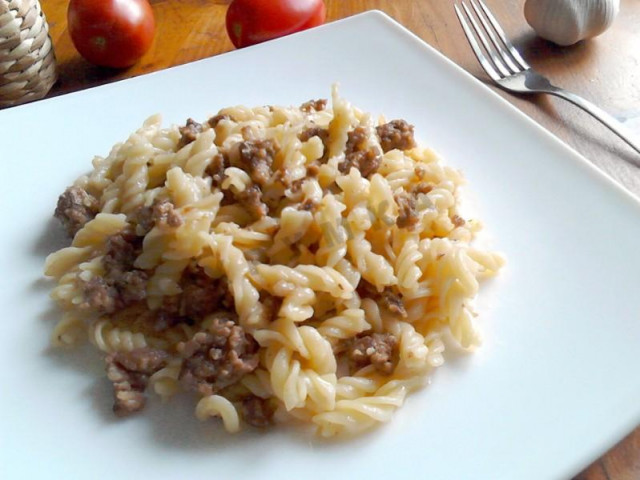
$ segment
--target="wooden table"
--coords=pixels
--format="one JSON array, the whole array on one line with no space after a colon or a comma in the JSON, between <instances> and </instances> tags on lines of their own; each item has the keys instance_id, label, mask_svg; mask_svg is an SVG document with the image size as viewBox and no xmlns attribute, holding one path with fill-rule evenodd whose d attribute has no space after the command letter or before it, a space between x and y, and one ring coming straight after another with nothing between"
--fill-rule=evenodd
<instances>
[{"instance_id":1,"label":"wooden table","mask_svg":"<svg viewBox=\"0 0 640 480\"><path fill-rule=\"evenodd\" d=\"M525 21L522 11L524 0L508 1L486 0L531 65L548 75L558 84L590 99L640 133L640 3L636 0L621 0L621 11L613 26L598 39L567 48L556 47L536 37ZM157 31L153 47L136 65L125 71L108 70L88 65L75 51L66 27L66 7L69 0L41 0L42 7L47 15L59 65L60 80L49 95L58 95L158 70L232 50L224 26L225 11L230 0L150 0L156 16ZM640 156L592 118L565 102L544 96L536 98L520 98L498 91L506 99L600 167L636 194L640 196ZM329 21L371 9L382 9L462 67L481 79L486 79L463 36L453 11L452 2L439 0L326 0ZM581 480L640 480L640 427L609 452L575 478Z\"/></svg>"}]
</instances>

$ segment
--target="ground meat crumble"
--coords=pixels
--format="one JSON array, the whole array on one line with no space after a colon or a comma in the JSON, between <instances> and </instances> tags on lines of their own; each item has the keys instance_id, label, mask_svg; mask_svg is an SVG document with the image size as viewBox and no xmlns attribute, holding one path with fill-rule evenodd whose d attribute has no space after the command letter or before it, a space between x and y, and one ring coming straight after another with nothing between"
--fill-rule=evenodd
<instances>
[{"instance_id":1,"label":"ground meat crumble","mask_svg":"<svg viewBox=\"0 0 640 480\"><path fill-rule=\"evenodd\" d=\"M107 240L106 247L106 254L104 255L103 262L106 272L104 277L114 277L119 276L123 273L131 269L141 249L141 239L133 234L127 233L121 233L110 236Z\"/></svg>"},{"instance_id":2,"label":"ground meat crumble","mask_svg":"<svg viewBox=\"0 0 640 480\"><path fill-rule=\"evenodd\" d=\"M84 302L79 305L80 308L88 308L97 310L102 312L109 313L115 312L117 308L118 291L115 287L109 284L101 277L93 277L83 285Z\"/></svg>"},{"instance_id":3,"label":"ground meat crumble","mask_svg":"<svg viewBox=\"0 0 640 480\"><path fill-rule=\"evenodd\" d=\"M416 146L414 135L414 127L406 122L405 120L394 120L390 122L376 127L376 131L380 139L380 144L384 153L394 149L405 150L413 148Z\"/></svg>"},{"instance_id":4,"label":"ground meat crumble","mask_svg":"<svg viewBox=\"0 0 640 480\"><path fill-rule=\"evenodd\" d=\"M319 127L317 126L313 126L301 132L298 137L301 142L307 142L312 138L316 136L321 139L326 149L326 144L329 137L329 133L328 129Z\"/></svg>"},{"instance_id":5,"label":"ground meat crumble","mask_svg":"<svg viewBox=\"0 0 640 480\"><path fill-rule=\"evenodd\" d=\"M107 241L107 251L103 258L102 263L106 273L101 277L95 277L84 283L83 288L85 300L79 307L93 309L103 313L113 313L146 298L146 286L148 279L148 275L145 271L134 268L134 263L141 249L141 238L129 233L121 233L109 237Z\"/></svg>"},{"instance_id":6,"label":"ground meat crumble","mask_svg":"<svg viewBox=\"0 0 640 480\"><path fill-rule=\"evenodd\" d=\"M249 395L242 400L241 409L242 416L245 422L255 427L262 428L267 427L273 423L273 417L276 408L274 404L271 400L258 397L254 395Z\"/></svg>"},{"instance_id":7,"label":"ground meat crumble","mask_svg":"<svg viewBox=\"0 0 640 480\"><path fill-rule=\"evenodd\" d=\"M357 292L361 298L370 298L380 303L381 306L393 314L406 318L408 314L405 308L401 295L397 293L390 287L385 287L380 293L374 285L363 279L361 279L357 288Z\"/></svg>"},{"instance_id":8,"label":"ground meat crumble","mask_svg":"<svg viewBox=\"0 0 640 480\"><path fill-rule=\"evenodd\" d=\"M190 117L187 121L185 126L179 128L179 130L181 137L178 143L178 150L191 143L196 140L198 134L202 132L203 125L197 122Z\"/></svg>"},{"instance_id":9,"label":"ground meat crumble","mask_svg":"<svg viewBox=\"0 0 640 480\"><path fill-rule=\"evenodd\" d=\"M375 286L366 280L361 278L357 286L356 290L361 298L369 298L376 299L379 297L380 293Z\"/></svg>"},{"instance_id":10,"label":"ground meat crumble","mask_svg":"<svg viewBox=\"0 0 640 480\"><path fill-rule=\"evenodd\" d=\"M236 194L235 195L236 200L257 220L261 219L268 214L269 210L267 205L262 200L262 191L258 185L252 184L243 191Z\"/></svg>"},{"instance_id":11,"label":"ground meat crumble","mask_svg":"<svg viewBox=\"0 0 640 480\"><path fill-rule=\"evenodd\" d=\"M261 186L266 185L270 179L272 173L271 168L274 158L278 149L277 143L272 140L257 140L253 141L248 141L240 142L239 147L239 167L246 171L254 182Z\"/></svg>"},{"instance_id":12,"label":"ground meat crumble","mask_svg":"<svg viewBox=\"0 0 640 480\"><path fill-rule=\"evenodd\" d=\"M74 237L77 232L89 221L93 219L99 211L99 201L80 187L73 186L66 189L64 193L59 197L54 215L63 225L67 231L70 237Z\"/></svg>"},{"instance_id":13,"label":"ground meat crumble","mask_svg":"<svg viewBox=\"0 0 640 480\"><path fill-rule=\"evenodd\" d=\"M228 160L224 154L218 153L212 159L210 163L207 168L207 172L212 178L212 187L220 187L225 177L224 171L229 165Z\"/></svg>"},{"instance_id":14,"label":"ground meat crumble","mask_svg":"<svg viewBox=\"0 0 640 480\"><path fill-rule=\"evenodd\" d=\"M355 370L363 368L369 365L373 365L377 372L383 375L390 375L393 371L398 360L398 343L397 339L394 335L387 333L372 333L374 334L362 336L353 341L347 351L347 355L351 363Z\"/></svg>"},{"instance_id":15,"label":"ground meat crumble","mask_svg":"<svg viewBox=\"0 0 640 480\"><path fill-rule=\"evenodd\" d=\"M327 103L327 99L319 99L315 100L310 100L304 103L300 106L300 110L306 113L310 113L314 112L323 111L326 107Z\"/></svg>"},{"instance_id":16,"label":"ground meat crumble","mask_svg":"<svg viewBox=\"0 0 640 480\"><path fill-rule=\"evenodd\" d=\"M216 128L219 122L223 120L232 120L232 119L229 115L223 114L218 114L208 119L207 124L212 128Z\"/></svg>"},{"instance_id":17,"label":"ground meat crumble","mask_svg":"<svg viewBox=\"0 0 640 480\"><path fill-rule=\"evenodd\" d=\"M400 316L406 319L408 315L404 305L403 301L400 296L387 287L383 291L381 295L381 300L382 306L392 313Z\"/></svg>"},{"instance_id":18,"label":"ground meat crumble","mask_svg":"<svg viewBox=\"0 0 640 480\"><path fill-rule=\"evenodd\" d=\"M181 323L185 323L188 325L193 325L195 321L187 317L180 315L181 295L164 297L160 308L156 311L152 317L153 325L153 330L156 332L161 332L167 329L175 326Z\"/></svg>"},{"instance_id":19,"label":"ground meat crumble","mask_svg":"<svg viewBox=\"0 0 640 480\"><path fill-rule=\"evenodd\" d=\"M235 309L234 298L229 288L228 282L226 277L214 279L207 275L203 269L197 266L189 266L183 274L180 283L182 290L180 294L164 298L162 305L155 314L153 327L155 331L161 331L181 323L193 324L208 315L221 310L231 311Z\"/></svg>"},{"instance_id":20,"label":"ground meat crumble","mask_svg":"<svg viewBox=\"0 0 640 480\"><path fill-rule=\"evenodd\" d=\"M451 219L452 222L455 227L459 227L464 226L466 222L465 221L463 218L456 214L452 216Z\"/></svg>"},{"instance_id":21,"label":"ground meat crumble","mask_svg":"<svg viewBox=\"0 0 640 480\"><path fill-rule=\"evenodd\" d=\"M190 341L179 343L178 350L184 359L180 375L181 382L189 389L196 391L205 396L213 394L237 382L244 376L257 368L259 360L257 352L259 347L256 341L237 324L231 314L225 312L215 316L209 330L197 332Z\"/></svg>"},{"instance_id":22,"label":"ground meat crumble","mask_svg":"<svg viewBox=\"0 0 640 480\"><path fill-rule=\"evenodd\" d=\"M234 310L234 299L229 287L226 276L218 279L212 279L201 267L192 267L184 273L182 282L183 288L180 311L181 315L187 316L193 318L200 318L221 309L230 310Z\"/></svg>"},{"instance_id":23,"label":"ground meat crumble","mask_svg":"<svg viewBox=\"0 0 640 480\"><path fill-rule=\"evenodd\" d=\"M416 184L411 188L411 193L415 195L420 194L426 194L432 191L434 186L430 184L425 182L420 182Z\"/></svg>"},{"instance_id":24,"label":"ground meat crumble","mask_svg":"<svg viewBox=\"0 0 640 480\"><path fill-rule=\"evenodd\" d=\"M414 197L403 192L394 196L394 199L398 207L398 216L396 220L396 224L398 228L405 228L410 229L414 227L419 223L420 219L417 211L415 198Z\"/></svg>"},{"instance_id":25,"label":"ground meat crumble","mask_svg":"<svg viewBox=\"0 0 640 480\"><path fill-rule=\"evenodd\" d=\"M319 172L319 164L326 163L328 156L328 152L329 132L327 128L323 128L316 126L312 126L301 132L298 137L301 142L306 142L314 137L318 137L321 141L323 145L323 154L321 158L307 166L307 176L316 176Z\"/></svg>"},{"instance_id":26,"label":"ground meat crumble","mask_svg":"<svg viewBox=\"0 0 640 480\"><path fill-rule=\"evenodd\" d=\"M141 235L146 235L155 226L177 228L183 224L182 216L177 212L173 204L169 200L155 201L152 206L143 206L136 209L132 216L132 221L138 225Z\"/></svg>"},{"instance_id":27,"label":"ground meat crumble","mask_svg":"<svg viewBox=\"0 0 640 480\"><path fill-rule=\"evenodd\" d=\"M146 348L141 348L126 352L115 352L108 355L105 360L108 379L113 383L114 393L114 403L113 410L116 415L123 416L139 411L144 407L146 400L144 393L150 376L165 366L169 357L167 353L161 350Z\"/></svg>"},{"instance_id":28,"label":"ground meat crumble","mask_svg":"<svg viewBox=\"0 0 640 480\"><path fill-rule=\"evenodd\" d=\"M260 300L264 307L266 312L266 318L271 322L275 321L278 317L281 306L282 306L283 298L281 297L274 296L264 291L260 293Z\"/></svg>"},{"instance_id":29,"label":"ground meat crumble","mask_svg":"<svg viewBox=\"0 0 640 480\"><path fill-rule=\"evenodd\" d=\"M368 177L376 172L379 167L382 160L379 149L375 146L367 147L367 128L359 126L352 131L348 133L348 138L345 150L345 160L338 165L338 168L341 173L348 173L353 166L359 169L363 177Z\"/></svg>"}]
</instances>

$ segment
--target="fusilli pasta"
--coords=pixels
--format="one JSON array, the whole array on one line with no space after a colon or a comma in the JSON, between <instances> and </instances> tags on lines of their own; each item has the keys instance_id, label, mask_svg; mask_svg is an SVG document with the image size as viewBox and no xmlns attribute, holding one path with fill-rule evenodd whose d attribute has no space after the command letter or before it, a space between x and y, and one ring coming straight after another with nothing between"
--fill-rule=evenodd
<instances>
[{"instance_id":1,"label":"fusilli pasta","mask_svg":"<svg viewBox=\"0 0 640 480\"><path fill-rule=\"evenodd\" d=\"M482 279L496 274L504 262L500 255L473 244L481 225L476 219L463 219L459 210L462 175L415 142L413 127L403 120L376 121L340 97L334 87L330 108L324 100L310 101L298 107L229 107L202 123L189 119L185 125L163 128L157 114L104 157L95 157L92 172L82 177L60 197L56 213L72 236L71 245L47 257L44 273L58 281L51 295L65 312L53 333L54 344L67 347L85 336L105 355L109 379L114 383L115 413L126 414L142 409L147 385L165 401L184 388L199 395L195 416L202 420L219 416L228 432L238 432L243 422L257 426L294 418L315 425L319 435L356 434L388 420L410 392L424 385L431 369L444 363L442 335L449 334L463 349L478 345L479 336L473 303Z\"/></svg>"}]
</instances>

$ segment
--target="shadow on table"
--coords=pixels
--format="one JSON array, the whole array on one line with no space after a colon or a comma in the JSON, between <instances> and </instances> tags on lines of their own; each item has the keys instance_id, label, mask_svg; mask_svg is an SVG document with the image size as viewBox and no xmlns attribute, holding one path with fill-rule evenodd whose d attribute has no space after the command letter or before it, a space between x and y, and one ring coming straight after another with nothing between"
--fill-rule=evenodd
<instances>
[{"instance_id":1,"label":"shadow on table","mask_svg":"<svg viewBox=\"0 0 640 480\"><path fill-rule=\"evenodd\" d=\"M127 69L117 69L97 66L88 62L78 55L71 58L63 62L58 62L58 80L48 95L48 97L56 96L86 88L87 85L96 86L113 82L127 77L126 73Z\"/></svg>"},{"instance_id":2,"label":"shadow on table","mask_svg":"<svg viewBox=\"0 0 640 480\"><path fill-rule=\"evenodd\" d=\"M567 68L573 70L577 70L591 58L597 48L596 42L580 42L572 46L565 47L557 45L541 38L532 32L528 32L515 38L513 42L524 58L531 66L543 72L553 71L553 67Z\"/></svg>"}]
</instances>

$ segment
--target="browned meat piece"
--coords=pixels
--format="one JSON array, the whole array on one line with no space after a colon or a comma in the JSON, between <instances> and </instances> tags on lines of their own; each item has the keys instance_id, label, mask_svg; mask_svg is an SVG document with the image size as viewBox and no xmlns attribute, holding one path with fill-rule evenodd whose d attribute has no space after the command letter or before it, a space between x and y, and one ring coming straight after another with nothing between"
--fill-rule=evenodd
<instances>
[{"instance_id":1,"label":"browned meat piece","mask_svg":"<svg viewBox=\"0 0 640 480\"><path fill-rule=\"evenodd\" d=\"M175 210L175 207L169 200L155 201L152 206L143 206L136 209L130 217L130 221L135 223L140 227L143 237L156 225L175 228L183 224L182 216Z\"/></svg>"},{"instance_id":2,"label":"browned meat piece","mask_svg":"<svg viewBox=\"0 0 640 480\"><path fill-rule=\"evenodd\" d=\"M379 151L376 146L367 147L367 133L366 128L360 126L349 132L345 152L345 160L338 165L338 169L343 173L348 173L352 166L359 169L363 177L368 177L376 172L380 165L382 159Z\"/></svg>"},{"instance_id":3,"label":"browned meat piece","mask_svg":"<svg viewBox=\"0 0 640 480\"><path fill-rule=\"evenodd\" d=\"M327 99L319 99L315 100L310 100L304 103L300 106L300 110L307 113L322 111L326 108L327 103Z\"/></svg>"},{"instance_id":4,"label":"browned meat piece","mask_svg":"<svg viewBox=\"0 0 640 480\"><path fill-rule=\"evenodd\" d=\"M219 305L222 293L218 291L216 282L212 281L209 286L186 285L183 290L181 301L181 314L189 318L200 318L219 309Z\"/></svg>"},{"instance_id":5,"label":"browned meat piece","mask_svg":"<svg viewBox=\"0 0 640 480\"><path fill-rule=\"evenodd\" d=\"M182 322L191 324L194 322L180 315L180 307L181 295L173 295L175 296L163 297L162 305L155 313L155 317L153 320L153 327L154 331L163 331L176 325Z\"/></svg>"},{"instance_id":6,"label":"browned meat piece","mask_svg":"<svg viewBox=\"0 0 640 480\"><path fill-rule=\"evenodd\" d=\"M411 229L419 223L419 216L416 207L415 197L403 193L395 195L394 198L398 206L398 216L396 220L396 224L398 228L406 228Z\"/></svg>"},{"instance_id":7,"label":"browned meat piece","mask_svg":"<svg viewBox=\"0 0 640 480\"><path fill-rule=\"evenodd\" d=\"M243 139L247 141L251 140L255 140L258 138L254 129L254 128L248 125L246 125L241 128L241 135Z\"/></svg>"},{"instance_id":8,"label":"browned meat piece","mask_svg":"<svg viewBox=\"0 0 640 480\"><path fill-rule=\"evenodd\" d=\"M118 300L118 291L114 286L110 285L101 277L94 277L83 284L84 300L79 306L79 308L86 309L91 309L107 313L112 313L117 310Z\"/></svg>"},{"instance_id":9,"label":"browned meat piece","mask_svg":"<svg viewBox=\"0 0 640 480\"><path fill-rule=\"evenodd\" d=\"M230 314L225 313L216 317L208 331L201 331L195 334L191 340L178 344L178 350L185 359L180 374L180 379L186 387L203 395L210 395L238 381L245 375L252 372L258 365L258 343L238 325L232 319Z\"/></svg>"},{"instance_id":10,"label":"browned meat piece","mask_svg":"<svg viewBox=\"0 0 640 480\"><path fill-rule=\"evenodd\" d=\"M328 129L315 126L313 126L300 133L298 137L301 142L306 142L315 136L319 137L323 145L323 155L318 161L321 163L326 163L328 156L328 149L329 133ZM319 172L319 166L315 163L308 166L307 175L310 176L316 176Z\"/></svg>"},{"instance_id":11,"label":"browned meat piece","mask_svg":"<svg viewBox=\"0 0 640 480\"><path fill-rule=\"evenodd\" d=\"M120 308L131 305L146 298L146 288L148 280L148 274L141 270L132 270L125 273L114 281L114 285L117 290L119 297L118 297Z\"/></svg>"},{"instance_id":12,"label":"browned meat piece","mask_svg":"<svg viewBox=\"0 0 640 480\"><path fill-rule=\"evenodd\" d=\"M451 220L455 227L460 227L466 224L465 220L461 217L458 215L456 214L451 217Z\"/></svg>"},{"instance_id":13,"label":"browned meat piece","mask_svg":"<svg viewBox=\"0 0 640 480\"><path fill-rule=\"evenodd\" d=\"M165 351L146 348L142 348L126 352L117 352L109 354L106 358L106 364L107 376L113 384L114 392L114 403L113 410L116 415L123 416L139 411L144 407L146 400L144 393L150 376L165 366L169 356Z\"/></svg>"},{"instance_id":14,"label":"browned meat piece","mask_svg":"<svg viewBox=\"0 0 640 480\"><path fill-rule=\"evenodd\" d=\"M345 146L346 154L348 155L355 152L362 151L366 149L367 137L367 128L359 126L353 130L348 133L348 137L346 147Z\"/></svg>"},{"instance_id":15,"label":"browned meat piece","mask_svg":"<svg viewBox=\"0 0 640 480\"><path fill-rule=\"evenodd\" d=\"M201 268L194 268L184 274L182 279L181 284L183 290L181 295L178 312L180 316L194 319L198 319L215 312L219 310L234 310L234 300L232 295L226 278L214 279L210 277Z\"/></svg>"},{"instance_id":16,"label":"browned meat piece","mask_svg":"<svg viewBox=\"0 0 640 480\"><path fill-rule=\"evenodd\" d=\"M153 206L140 206L131 213L129 217L129 221L137 225L141 231L141 235L146 235L153 228L155 224L155 220L153 216Z\"/></svg>"},{"instance_id":17,"label":"browned meat piece","mask_svg":"<svg viewBox=\"0 0 640 480\"><path fill-rule=\"evenodd\" d=\"M224 206L233 205L236 203L236 199L234 194L233 193L230 189L225 189L227 190L222 190L223 196L222 200L221 201L221 206Z\"/></svg>"},{"instance_id":18,"label":"browned meat piece","mask_svg":"<svg viewBox=\"0 0 640 480\"><path fill-rule=\"evenodd\" d=\"M394 335L387 333L374 333L371 335L366 335L358 338L353 342L348 351L348 357L356 370L372 364L379 373L385 375L390 375L393 371L398 359L398 342Z\"/></svg>"},{"instance_id":19,"label":"browned meat piece","mask_svg":"<svg viewBox=\"0 0 640 480\"><path fill-rule=\"evenodd\" d=\"M269 210L267 205L262 202L262 191L258 185L253 184L245 189L244 191L236 194L236 198L257 221L267 215Z\"/></svg>"},{"instance_id":20,"label":"browned meat piece","mask_svg":"<svg viewBox=\"0 0 640 480\"><path fill-rule=\"evenodd\" d=\"M363 278L361 278L356 289L357 292L361 298L368 298L377 299L380 295L380 293L375 286Z\"/></svg>"},{"instance_id":21,"label":"browned meat piece","mask_svg":"<svg viewBox=\"0 0 640 480\"><path fill-rule=\"evenodd\" d=\"M224 155L218 152L213 158L211 162L207 168L207 172L211 175L212 179L212 185L215 187L219 187L222 183L225 177L224 169L228 166L228 161Z\"/></svg>"},{"instance_id":22,"label":"browned meat piece","mask_svg":"<svg viewBox=\"0 0 640 480\"><path fill-rule=\"evenodd\" d=\"M113 361L121 367L129 371L150 376L161 368L165 366L169 356L165 351L156 349L146 348L139 348L128 352L119 352L111 354Z\"/></svg>"},{"instance_id":23,"label":"browned meat piece","mask_svg":"<svg viewBox=\"0 0 640 480\"><path fill-rule=\"evenodd\" d=\"M278 317L280 309L282 305L283 298L279 297L273 296L265 292L261 292L261 301L265 308L266 312L266 316L271 322L276 320Z\"/></svg>"},{"instance_id":24,"label":"browned meat piece","mask_svg":"<svg viewBox=\"0 0 640 480\"><path fill-rule=\"evenodd\" d=\"M84 308L90 308L105 313L112 313L145 299L148 275L145 271L136 269L134 263L141 248L141 238L129 233L122 233L110 236L107 241L107 251L102 261L105 271L104 277L95 277L83 284L85 300L80 306Z\"/></svg>"},{"instance_id":25,"label":"browned meat piece","mask_svg":"<svg viewBox=\"0 0 640 480\"><path fill-rule=\"evenodd\" d=\"M301 142L308 142L311 138L316 136L319 137L325 146L325 150L329 136L328 129L315 126L307 129L301 132L298 137Z\"/></svg>"},{"instance_id":26,"label":"browned meat piece","mask_svg":"<svg viewBox=\"0 0 640 480\"><path fill-rule=\"evenodd\" d=\"M223 120L232 120L230 116L225 114L221 115L217 115L210 118L207 122L210 127L215 128L216 128L219 122Z\"/></svg>"},{"instance_id":27,"label":"browned meat piece","mask_svg":"<svg viewBox=\"0 0 640 480\"><path fill-rule=\"evenodd\" d=\"M272 140L257 140L255 141L244 141L239 144L239 166L248 173L254 182L261 186L266 185L272 175L271 166L278 149L278 145Z\"/></svg>"},{"instance_id":28,"label":"browned meat piece","mask_svg":"<svg viewBox=\"0 0 640 480\"><path fill-rule=\"evenodd\" d=\"M100 277L95 277L83 284L83 289L85 301L78 306L81 308L89 308L104 313L113 313L140 301L146 299L146 288L148 277L146 272L139 270L133 270L128 272L124 272L121 277L104 279Z\"/></svg>"},{"instance_id":29,"label":"browned meat piece","mask_svg":"<svg viewBox=\"0 0 640 480\"><path fill-rule=\"evenodd\" d=\"M198 134L202 132L203 125L197 122L190 117L187 121L185 126L178 128L181 135L178 145L178 150L186 145L191 143L196 140Z\"/></svg>"},{"instance_id":30,"label":"browned meat piece","mask_svg":"<svg viewBox=\"0 0 640 480\"><path fill-rule=\"evenodd\" d=\"M405 150L413 148L416 146L414 135L414 127L406 122L405 120L394 120L390 122L376 127L377 133L380 139L380 143L384 153L394 149Z\"/></svg>"},{"instance_id":31,"label":"browned meat piece","mask_svg":"<svg viewBox=\"0 0 640 480\"><path fill-rule=\"evenodd\" d=\"M376 173L381 163L382 159L376 147L371 147L364 152L360 152L359 157L357 164L358 167L361 172L362 176L368 178L375 173Z\"/></svg>"},{"instance_id":32,"label":"browned meat piece","mask_svg":"<svg viewBox=\"0 0 640 480\"><path fill-rule=\"evenodd\" d=\"M275 405L268 399L263 399L254 395L250 395L243 400L241 410L244 421L255 427L262 428L267 427L273 423L273 416L275 412Z\"/></svg>"},{"instance_id":33,"label":"browned meat piece","mask_svg":"<svg viewBox=\"0 0 640 480\"><path fill-rule=\"evenodd\" d=\"M191 266L184 271L180 282L182 293L164 298L161 306L153 315L153 327L155 331L161 331L181 323L192 325L206 316L221 310L226 311L234 311L235 307L234 299L226 278L213 279L201 268L197 266Z\"/></svg>"},{"instance_id":34,"label":"browned meat piece","mask_svg":"<svg viewBox=\"0 0 640 480\"><path fill-rule=\"evenodd\" d=\"M142 244L140 238L128 233L119 233L109 237L106 243L107 251L103 258L103 262L106 272L105 277L119 277L125 272L133 269L133 265L141 249Z\"/></svg>"},{"instance_id":35,"label":"browned meat piece","mask_svg":"<svg viewBox=\"0 0 640 480\"><path fill-rule=\"evenodd\" d=\"M403 302L402 298L398 294L394 293L392 289L386 287L383 291L380 298L382 306L392 313L401 317L406 318L408 315Z\"/></svg>"},{"instance_id":36,"label":"browned meat piece","mask_svg":"<svg viewBox=\"0 0 640 480\"><path fill-rule=\"evenodd\" d=\"M94 218L99 211L99 201L80 187L73 186L66 189L64 193L59 196L54 215L61 222L68 232L69 236L73 237L87 222Z\"/></svg>"},{"instance_id":37,"label":"browned meat piece","mask_svg":"<svg viewBox=\"0 0 640 480\"><path fill-rule=\"evenodd\" d=\"M433 190L433 186L432 185L425 182L419 182L419 183L412 187L411 191L414 195L417 194L426 194L432 191Z\"/></svg>"},{"instance_id":38,"label":"browned meat piece","mask_svg":"<svg viewBox=\"0 0 640 480\"><path fill-rule=\"evenodd\" d=\"M364 279L361 279L356 290L361 298L370 298L380 303L381 306L394 314L399 315L405 318L408 316L401 296L390 287L385 287L380 293L375 286Z\"/></svg>"}]
</instances>

